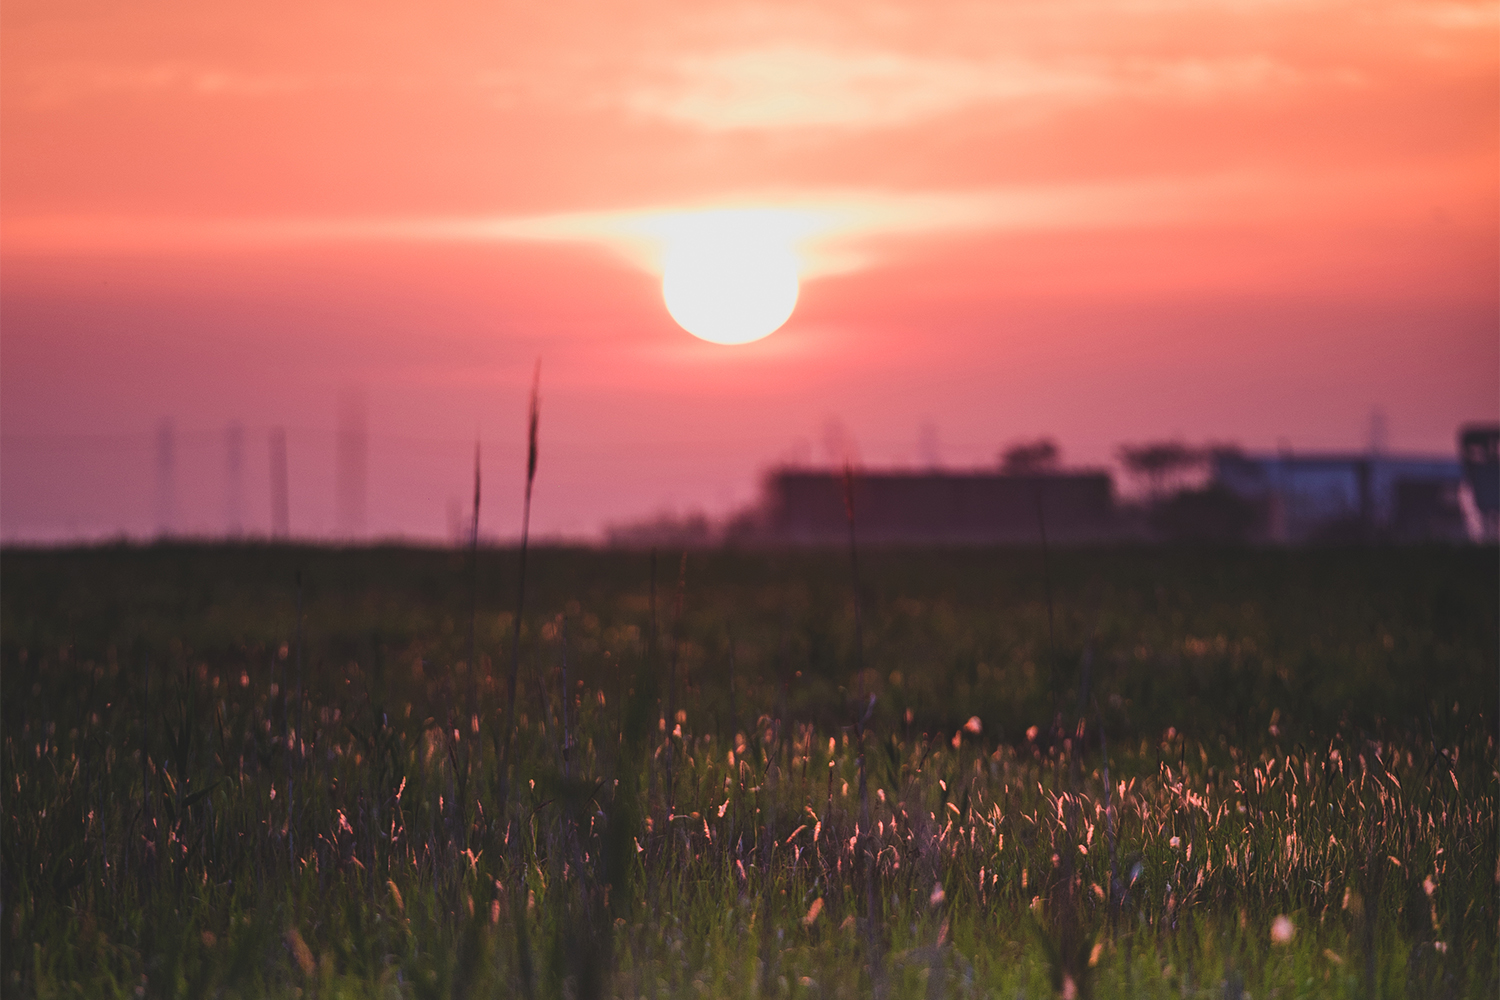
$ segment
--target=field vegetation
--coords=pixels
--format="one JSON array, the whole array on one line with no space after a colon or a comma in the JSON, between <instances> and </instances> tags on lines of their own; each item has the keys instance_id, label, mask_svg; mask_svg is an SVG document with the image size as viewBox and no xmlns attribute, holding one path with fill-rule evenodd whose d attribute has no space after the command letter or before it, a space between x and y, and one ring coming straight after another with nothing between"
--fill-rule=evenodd
<instances>
[{"instance_id":1,"label":"field vegetation","mask_svg":"<svg viewBox=\"0 0 1500 1000\"><path fill-rule=\"evenodd\" d=\"M1493 549L1174 549L878 551L835 552L662 553L532 550L519 628L517 552L428 550L166 545L6 552L0 560L0 908L0 989L6 997L1493 997L1500 991L1497 724L1500 586Z\"/></svg>"}]
</instances>

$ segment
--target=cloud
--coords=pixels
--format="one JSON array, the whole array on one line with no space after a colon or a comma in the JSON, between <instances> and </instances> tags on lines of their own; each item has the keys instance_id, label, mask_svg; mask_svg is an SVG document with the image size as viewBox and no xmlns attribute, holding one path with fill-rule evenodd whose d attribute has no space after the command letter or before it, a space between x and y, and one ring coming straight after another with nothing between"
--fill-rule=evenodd
<instances>
[{"instance_id":1,"label":"cloud","mask_svg":"<svg viewBox=\"0 0 1500 1000\"><path fill-rule=\"evenodd\" d=\"M676 240L703 227L752 225L796 250L806 277L861 270L877 262L899 241L983 234L1008 235L1065 231L1155 230L1198 226L1311 224L1367 216L1372 206L1388 204L1392 192L1441 186L1447 174L1429 170L1332 171L1318 175L1250 170L1114 178L1088 182L1016 184L955 191L901 191L837 188L727 195L697 202L533 215L475 214L441 216L231 218L11 217L4 220L4 252L24 256L77 253L190 252L320 244L435 243L543 243L591 245L611 253L648 272L658 273L662 251Z\"/></svg>"},{"instance_id":2,"label":"cloud","mask_svg":"<svg viewBox=\"0 0 1500 1000\"><path fill-rule=\"evenodd\" d=\"M1411 5L1402 11L1409 16L1441 28L1460 30L1491 29L1500 25L1500 5L1490 0L1480 0L1480 2L1439 2Z\"/></svg>"},{"instance_id":3,"label":"cloud","mask_svg":"<svg viewBox=\"0 0 1500 1000\"><path fill-rule=\"evenodd\" d=\"M1294 87L1305 81L1303 71L1265 55L1163 59L1118 59L1084 58L1045 60L1006 55L983 59L919 56L892 50L874 49L847 51L798 45L779 45L681 57L674 63L665 78L628 89L621 101L633 113L711 131L833 127L850 129L896 127L985 105L1023 106L1032 109L1118 99L1197 100Z\"/></svg>"}]
</instances>

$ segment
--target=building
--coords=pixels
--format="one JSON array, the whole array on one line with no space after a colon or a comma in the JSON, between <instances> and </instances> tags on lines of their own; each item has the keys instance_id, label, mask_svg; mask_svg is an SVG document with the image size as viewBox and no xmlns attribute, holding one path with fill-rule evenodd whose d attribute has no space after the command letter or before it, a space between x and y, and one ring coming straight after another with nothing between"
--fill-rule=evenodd
<instances>
[{"instance_id":1,"label":"building","mask_svg":"<svg viewBox=\"0 0 1500 1000\"><path fill-rule=\"evenodd\" d=\"M1460 498L1463 471L1458 460L1439 457L1362 454L1249 455L1228 450L1213 454L1213 480L1239 498L1262 507L1265 538L1276 542L1466 540L1467 529Z\"/></svg>"},{"instance_id":2,"label":"building","mask_svg":"<svg viewBox=\"0 0 1500 1000\"><path fill-rule=\"evenodd\" d=\"M1038 544L1044 531L1048 542L1073 543L1104 540L1114 536L1116 525L1112 481L1104 471L1009 474L1000 472L860 471L852 477L852 496L857 536L860 544ZM756 514L753 535L768 541L801 544L840 544L848 539L844 476L840 472L784 468L771 471L766 478L762 504Z\"/></svg>"}]
</instances>

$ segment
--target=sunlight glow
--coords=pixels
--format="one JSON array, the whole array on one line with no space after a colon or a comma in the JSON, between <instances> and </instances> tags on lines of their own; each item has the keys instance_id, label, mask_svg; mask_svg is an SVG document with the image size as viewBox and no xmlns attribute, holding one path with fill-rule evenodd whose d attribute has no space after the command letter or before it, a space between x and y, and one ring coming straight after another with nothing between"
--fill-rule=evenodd
<instances>
[{"instance_id":1,"label":"sunlight glow","mask_svg":"<svg viewBox=\"0 0 1500 1000\"><path fill-rule=\"evenodd\" d=\"M800 262L792 247L794 236L787 214L769 210L722 210L681 215L661 220L664 242L661 260L663 298L669 313L683 329L702 339L719 344L743 344L763 338L778 329L790 318L798 298Z\"/></svg>"}]
</instances>

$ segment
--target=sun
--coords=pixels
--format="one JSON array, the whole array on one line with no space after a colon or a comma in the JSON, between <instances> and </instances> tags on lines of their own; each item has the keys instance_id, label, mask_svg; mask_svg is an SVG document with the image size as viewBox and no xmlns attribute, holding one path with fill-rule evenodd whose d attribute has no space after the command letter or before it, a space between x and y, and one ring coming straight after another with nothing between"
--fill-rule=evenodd
<instances>
[{"instance_id":1,"label":"sun","mask_svg":"<svg viewBox=\"0 0 1500 1000\"><path fill-rule=\"evenodd\" d=\"M703 340L724 345L743 344L758 340L780 328L792 316L799 294L799 260L773 214L750 212L705 212L681 221L667 242L661 259L663 296L668 313L686 331Z\"/></svg>"}]
</instances>

